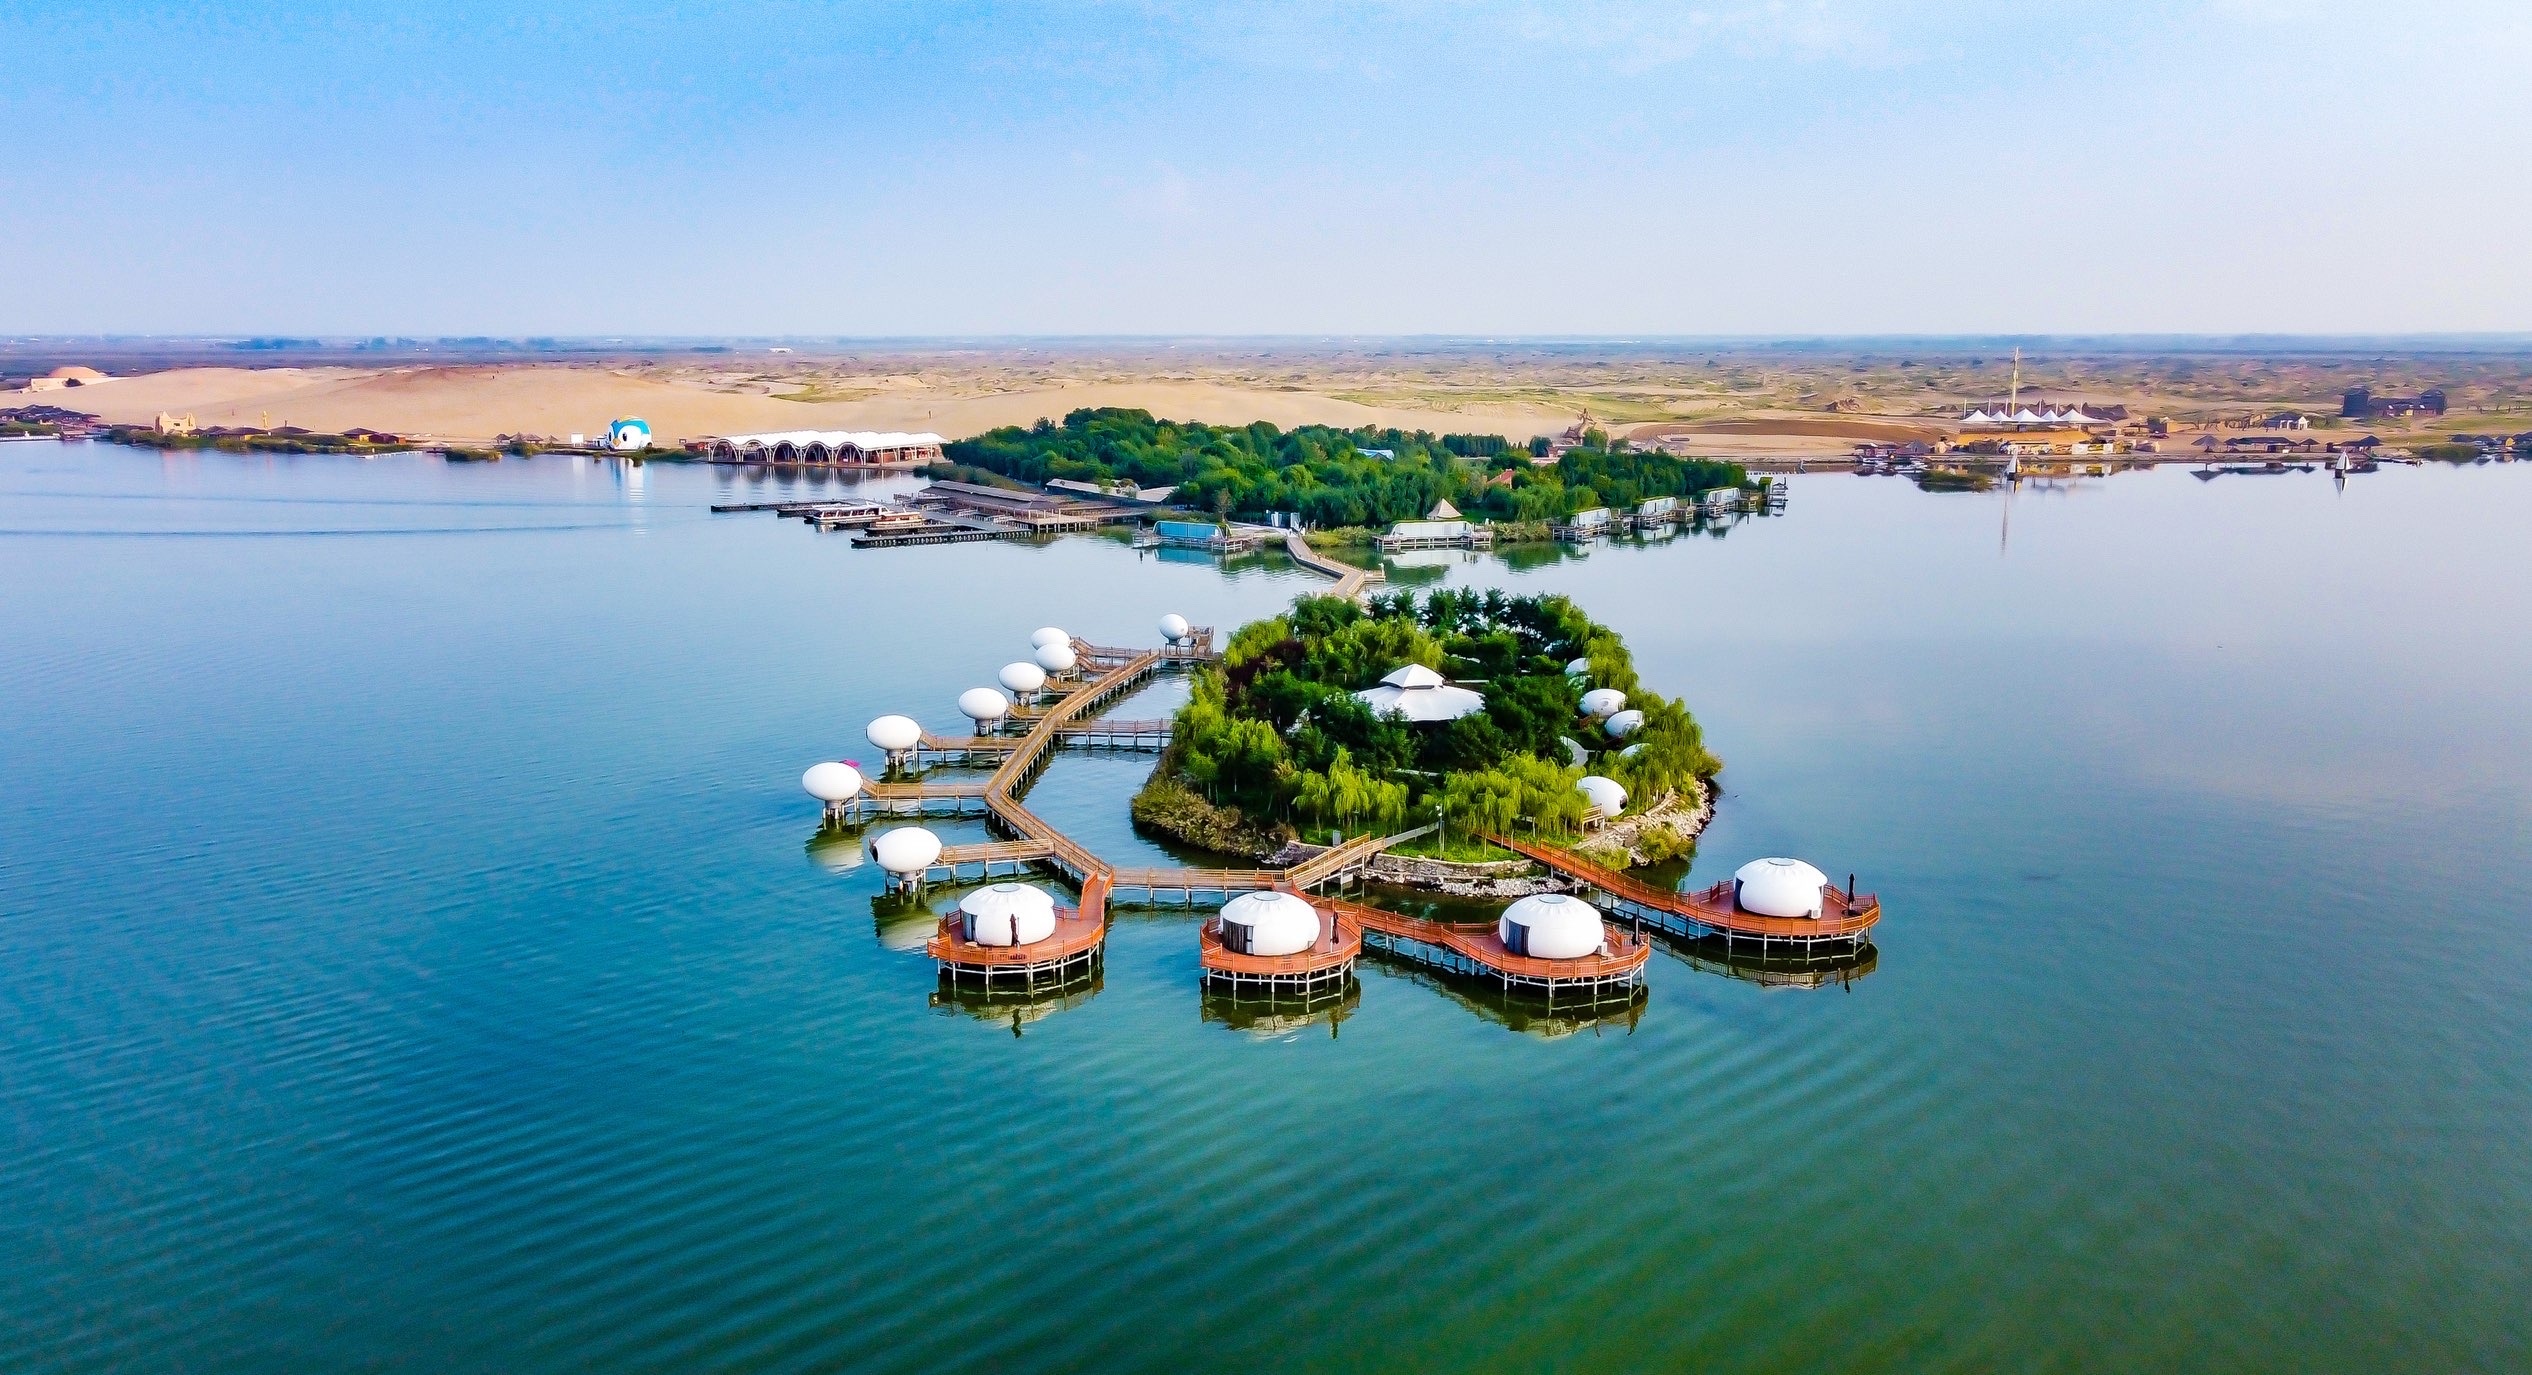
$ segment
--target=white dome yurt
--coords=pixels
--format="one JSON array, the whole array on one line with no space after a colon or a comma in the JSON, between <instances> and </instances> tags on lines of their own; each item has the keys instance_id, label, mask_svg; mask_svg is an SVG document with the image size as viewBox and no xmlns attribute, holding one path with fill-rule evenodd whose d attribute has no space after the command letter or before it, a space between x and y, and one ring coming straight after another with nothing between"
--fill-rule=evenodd
<instances>
[{"instance_id":1,"label":"white dome yurt","mask_svg":"<svg viewBox=\"0 0 2532 1375\"><path fill-rule=\"evenodd\" d=\"M1046 672L1034 662L1015 662L1002 667L997 676L1002 687L1015 694L1023 696L1042 690L1046 681Z\"/></svg>"},{"instance_id":2,"label":"white dome yurt","mask_svg":"<svg viewBox=\"0 0 2532 1375\"><path fill-rule=\"evenodd\" d=\"M1623 738L1633 733L1643 725L1645 718L1643 711L1632 709L1619 711L1609 716L1604 724L1605 731L1613 738Z\"/></svg>"},{"instance_id":3,"label":"white dome yurt","mask_svg":"<svg viewBox=\"0 0 2532 1375\"><path fill-rule=\"evenodd\" d=\"M1316 945L1321 933L1321 914L1304 899L1287 891L1265 891L1240 894L1222 907L1220 921L1223 948L1233 953L1268 957L1298 954Z\"/></svg>"},{"instance_id":4,"label":"white dome yurt","mask_svg":"<svg viewBox=\"0 0 2532 1375\"><path fill-rule=\"evenodd\" d=\"M922 727L910 717L891 714L874 719L866 728L866 735L872 745L892 754L900 753L917 747L921 741Z\"/></svg>"},{"instance_id":5,"label":"white dome yurt","mask_svg":"<svg viewBox=\"0 0 2532 1375\"><path fill-rule=\"evenodd\" d=\"M803 775L801 782L805 791L821 802L835 804L849 801L860 793L864 781L858 770L849 762L829 761L812 765Z\"/></svg>"},{"instance_id":6,"label":"white dome yurt","mask_svg":"<svg viewBox=\"0 0 2532 1375\"><path fill-rule=\"evenodd\" d=\"M1625 708L1626 694L1613 688L1599 688L1585 692L1580 699L1581 710L1587 715L1594 718L1606 718Z\"/></svg>"},{"instance_id":7,"label":"white dome yurt","mask_svg":"<svg viewBox=\"0 0 2532 1375\"><path fill-rule=\"evenodd\" d=\"M1037 648L1034 653L1035 663L1050 675L1070 671L1076 666L1077 658L1074 651L1068 643L1052 642Z\"/></svg>"},{"instance_id":8,"label":"white dome yurt","mask_svg":"<svg viewBox=\"0 0 2532 1375\"><path fill-rule=\"evenodd\" d=\"M1604 776L1590 775L1579 779L1577 787L1604 816L1615 817L1623 811L1629 794L1624 786Z\"/></svg>"},{"instance_id":9,"label":"white dome yurt","mask_svg":"<svg viewBox=\"0 0 2532 1375\"><path fill-rule=\"evenodd\" d=\"M1521 898L1504 912L1498 923L1498 937L1511 954L1544 959L1577 959L1599 952L1605 941L1605 932L1599 912L1591 904L1565 894L1547 893Z\"/></svg>"},{"instance_id":10,"label":"white dome yurt","mask_svg":"<svg viewBox=\"0 0 2532 1375\"><path fill-rule=\"evenodd\" d=\"M991 688L980 687L970 689L960 695L957 705L962 713L982 726L1000 720L1009 714L1011 703L1002 693Z\"/></svg>"},{"instance_id":11,"label":"white dome yurt","mask_svg":"<svg viewBox=\"0 0 2532 1375\"><path fill-rule=\"evenodd\" d=\"M894 875L920 874L937 860L943 847L939 837L922 826L894 828L876 837L871 844L872 856L883 869Z\"/></svg>"},{"instance_id":12,"label":"white dome yurt","mask_svg":"<svg viewBox=\"0 0 2532 1375\"><path fill-rule=\"evenodd\" d=\"M1027 945L1046 939L1055 930L1056 918L1053 900L1045 891L1027 884L1002 881L970 893L959 901L963 936L971 943L996 946Z\"/></svg>"},{"instance_id":13,"label":"white dome yurt","mask_svg":"<svg viewBox=\"0 0 2532 1375\"><path fill-rule=\"evenodd\" d=\"M1565 670L1566 676L1577 677L1587 677L1590 672L1590 665L1587 658L1578 658L1569 662Z\"/></svg>"},{"instance_id":14,"label":"white dome yurt","mask_svg":"<svg viewBox=\"0 0 2532 1375\"><path fill-rule=\"evenodd\" d=\"M1813 865L1795 859L1777 857L1755 860L1741 867L1735 874L1736 903L1747 911L1763 916L1818 919L1822 913L1827 877Z\"/></svg>"},{"instance_id":15,"label":"white dome yurt","mask_svg":"<svg viewBox=\"0 0 2532 1375\"><path fill-rule=\"evenodd\" d=\"M1174 644L1188 638L1192 630L1191 625L1185 617L1176 613L1170 613L1161 618L1158 628L1164 639Z\"/></svg>"},{"instance_id":16,"label":"white dome yurt","mask_svg":"<svg viewBox=\"0 0 2532 1375\"><path fill-rule=\"evenodd\" d=\"M1051 626L1040 628L1031 634L1030 643L1033 650L1040 649L1053 644L1070 644L1071 636L1065 630Z\"/></svg>"}]
</instances>

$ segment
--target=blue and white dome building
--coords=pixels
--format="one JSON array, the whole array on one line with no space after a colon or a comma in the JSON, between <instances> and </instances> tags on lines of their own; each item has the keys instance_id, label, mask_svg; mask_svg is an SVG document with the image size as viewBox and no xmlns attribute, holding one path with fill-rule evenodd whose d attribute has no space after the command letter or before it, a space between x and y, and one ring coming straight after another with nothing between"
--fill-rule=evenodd
<instances>
[{"instance_id":1,"label":"blue and white dome building","mask_svg":"<svg viewBox=\"0 0 2532 1375\"><path fill-rule=\"evenodd\" d=\"M628 417L612 420L607 431L607 448L620 452L638 451L648 448L652 441L652 431L646 420Z\"/></svg>"}]
</instances>

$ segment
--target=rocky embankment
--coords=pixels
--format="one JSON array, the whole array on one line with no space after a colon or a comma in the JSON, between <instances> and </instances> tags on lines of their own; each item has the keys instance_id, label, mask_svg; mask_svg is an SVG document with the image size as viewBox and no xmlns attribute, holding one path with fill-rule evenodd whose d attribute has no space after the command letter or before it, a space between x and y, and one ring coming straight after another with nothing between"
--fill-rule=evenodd
<instances>
[{"instance_id":1,"label":"rocky embankment","mask_svg":"<svg viewBox=\"0 0 2532 1375\"><path fill-rule=\"evenodd\" d=\"M1641 812L1625 815L1594 832L1572 847L1578 855L1609 867L1621 869L1674 860L1693 851L1695 840L1713 816L1715 790L1710 782L1686 792L1669 794Z\"/></svg>"},{"instance_id":2,"label":"rocky embankment","mask_svg":"<svg viewBox=\"0 0 2532 1375\"><path fill-rule=\"evenodd\" d=\"M1285 847L1292 840L1288 830L1278 824L1258 822L1234 807L1217 807L1164 768L1157 771L1131 801L1131 817L1138 830L1176 843L1225 854L1262 859Z\"/></svg>"}]
</instances>

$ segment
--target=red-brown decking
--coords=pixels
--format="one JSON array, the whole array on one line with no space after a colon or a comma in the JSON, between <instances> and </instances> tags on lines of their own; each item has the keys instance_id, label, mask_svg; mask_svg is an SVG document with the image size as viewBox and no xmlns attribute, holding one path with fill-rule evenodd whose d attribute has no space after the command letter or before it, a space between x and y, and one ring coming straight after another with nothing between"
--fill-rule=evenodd
<instances>
[{"instance_id":1,"label":"red-brown decking","mask_svg":"<svg viewBox=\"0 0 2532 1375\"><path fill-rule=\"evenodd\" d=\"M1259 956L1230 951L1222 945L1220 918L1206 922L1200 934L1200 966L1207 982L1236 991L1253 988L1271 991L1306 991L1341 983L1350 976L1363 944L1361 925L1323 901L1311 900L1322 916L1319 939L1309 950L1281 956Z\"/></svg>"},{"instance_id":2,"label":"red-brown decking","mask_svg":"<svg viewBox=\"0 0 2532 1375\"><path fill-rule=\"evenodd\" d=\"M992 987L1060 981L1095 967L1102 957L1106 925L1107 882L1103 877L1095 877L1085 883L1079 908L1057 907L1054 933L1043 939L1023 945L986 945L965 940L960 914L944 917L926 946L944 978Z\"/></svg>"},{"instance_id":3,"label":"red-brown decking","mask_svg":"<svg viewBox=\"0 0 2532 1375\"><path fill-rule=\"evenodd\" d=\"M1730 881L1692 893L1655 887L1551 846L1490 835L1488 841L1521 854L1585 884L1605 895L1620 914L1641 916L1654 925L1691 939L1719 937L1729 942L1756 940L1763 948L1779 944L1859 949L1882 914L1877 896L1824 888L1822 914L1818 919L1771 917L1740 910Z\"/></svg>"},{"instance_id":4,"label":"red-brown decking","mask_svg":"<svg viewBox=\"0 0 2532 1375\"><path fill-rule=\"evenodd\" d=\"M1575 959L1548 959L1515 954L1504 947L1494 924L1449 923L1405 916L1351 902L1331 899L1328 904L1339 917L1357 923L1376 947L1453 972L1492 979L1505 988L1558 994L1569 990L1631 988L1639 979L1652 951L1648 943L1610 924L1601 951Z\"/></svg>"}]
</instances>

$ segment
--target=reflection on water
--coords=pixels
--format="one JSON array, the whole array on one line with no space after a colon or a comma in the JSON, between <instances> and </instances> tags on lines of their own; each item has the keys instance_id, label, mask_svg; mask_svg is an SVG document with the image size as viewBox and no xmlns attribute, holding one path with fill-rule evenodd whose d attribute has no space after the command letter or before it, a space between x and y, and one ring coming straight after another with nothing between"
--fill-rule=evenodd
<instances>
[{"instance_id":1,"label":"reflection on water","mask_svg":"<svg viewBox=\"0 0 2532 1375\"><path fill-rule=\"evenodd\" d=\"M2142 474L2045 493L1928 496L1901 482L1809 477L1791 513L1712 538L1521 548L1436 570L1449 584L1568 594L1627 637L1646 680L1690 703L1728 769L1698 874L1788 852L1881 891L1888 963L1752 974L1666 947L1641 1005L1552 1010L1366 959L1343 1020L1242 1032L1198 1003L1195 912L1128 915L1109 932L1110 987L943 998L919 941L941 899L872 907L882 876L806 840L818 812L797 778L892 710L955 734L954 704L1051 620L1098 643L1147 644L1163 611L1228 629L1324 585L1282 559L1163 561L1100 538L875 551L768 514L711 516L709 503L909 490L920 478L646 463L641 519L590 463L196 455L0 444L0 533L0 622L0 1137L0 1370L1101 1370L1407 1371L1920 1369L2531 1370L2532 945L2516 894L2532 890L2532 581L2522 577L2532 467L2399 469L2347 485ZM1116 863L1173 863L1123 812L1151 757L1062 752L1029 801ZM1470 1204L1564 1132L1625 1169L1619 1187L1524 1187L1513 1207ZM254 539L66 538L79 530L252 532ZM1313 1318L1227 1296L1285 1292L1309 1276ZM945 841L985 839L980 821L932 820Z\"/></svg>"},{"instance_id":2,"label":"reflection on water","mask_svg":"<svg viewBox=\"0 0 2532 1375\"><path fill-rule=\"evenodd\" d=\"M1252 991L1237 995L1208 991L1201 996L1199 1007L1201 1020L1263 1037L1284 1035L1322 1024L1331 1040L1359 1006L1363 994L1358 980L1349 980L1339 989L1322 988L1303 994L1280 996Z\"/></svg>"},{"instance_id":3,"label":"reflection on water","mask_svg":"<svg viewBox=\"0 0 2532 1375\"><path fill-rule=\"evenodd\" d=\"M864 828L859 827L831 826L821 828L805 843L804 850L811 863L823 872L841 876L859 868L867 862Z\"/></svg>"},{"instance_id":4,"label":"reflection on water","mask_svg":"<svg viewBox=\"0 0 2532 1375\"><path fill-rule=\"evenodd\" d=\"M1508 993L1480 979L1455 978L1441 974L1417 962L1367 948L1363 960L1427 989L1487 1021L1524 1035L1550 1040L1583 1032L1634 1034L1649 1002L1649 990L1643 983L1623 990L1591 990L1557 995Z\"/></svg>"},{"instance_id":5,"label":"reflection on water","mask_svg":"<svg viewBox=\"0 0 2532 1375\"><path fill-rule=\"evenodd\" d=\"M930 1006L946 1015L963 1016L1008 1027L1014 1037L1022 1036L1027 1027L1062 1011L1082 1006L1098 994L1104 985L1104 973L1095 967L1089 972L1061 985L1041 985L1032 989L987 989L941 981L930 994Z\"/></svg>"},{"instance_id":6,"label":"reflection on water","mask_svg":"<svg viewBox=\"0 0 2532 1375\"><path fill-rule=\"evenodd\" d=\"M1878 966L1878 948L1868 944L1859 952L1843 952L1836 958L1819 960L1728 958L1724 953L1726 946L1719 938L1685 943L1670 934L1656 930L1647 933L1655 942L1676 954L1682 961L1701 972L1723 976L1771 988L1817 989L1848 986L1871 974Z\"/></svg>"}]
</instances>

